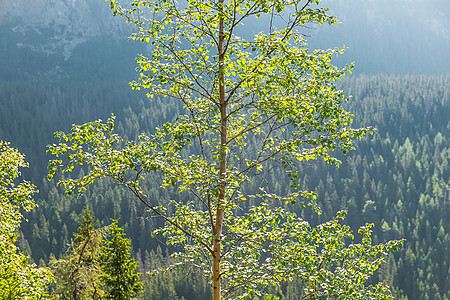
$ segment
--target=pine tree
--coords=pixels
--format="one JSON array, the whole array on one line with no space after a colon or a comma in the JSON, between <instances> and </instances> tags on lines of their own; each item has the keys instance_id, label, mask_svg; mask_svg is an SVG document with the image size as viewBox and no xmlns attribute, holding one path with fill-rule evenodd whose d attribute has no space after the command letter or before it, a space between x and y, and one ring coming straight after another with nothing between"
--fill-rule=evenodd
<instances>
[{"instance_id":1,"label":"pine tree","mask_svg":"<svg viewBox=\"0 0 450 300\"><path fill-rule=\"evenodd\" d=\"M56 286L54 292L55 299L100 299L102 295L101 283L99 277L101 271L99 257L100 259L102 235L99 230L95 228L97 223L90 210L86 208L84 211L78 232L74 234L75 240L72 245L70 251L64 258L57 260L55 259L51 261L56 279Z\"/></svg>"},{"instance_id":2,"label":"pine tree","mask_svg":"<svg viewBox=\"0 0 450 300\"><path fill-rule=\"evenodd\" d=\"M134 258L130 257L130 240L124 237L125 235L122 228L117 225L118 220L113 220L108 232L108 238L103 241L101 259L101 265L102 273L100 277L107 289L106 298L119 300L124 299L129 299L142 289L142 282L139 281L139 274L135 272L138 265Z\"/></svg>"}]
</instances>

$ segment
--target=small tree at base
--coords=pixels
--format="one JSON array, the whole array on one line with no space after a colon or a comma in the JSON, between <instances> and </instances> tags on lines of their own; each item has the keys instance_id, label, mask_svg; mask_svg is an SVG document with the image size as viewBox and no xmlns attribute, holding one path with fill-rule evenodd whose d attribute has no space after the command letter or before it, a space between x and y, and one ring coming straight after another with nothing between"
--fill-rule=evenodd
<instances>
[{"instance_id":1,"label":"small tree at base","mask_svg":"<svg viewBox=\"0 0 450 300\"><path fill-rule=\"evenodd\" d=\"M102 285L99 278L101 272L100 261L102 234L100 230L95 228L97 223L90 210L86 208L83 213L82 218L79 224L78 232L74 234L75 240L70 247L66 256L60 259L52 259L50 263L54 271L56 282L53 294L56 299L102 299L103 294Z\"/></svg>"},{"instance_id":2,"label":"small tree at base","mask_svg":"<svg viewBox=\"0 0 450 300\"><path fill-rule=\"evenodd\" d=\"M123 229L117 226L118 220L113 220L113 223L110 225L107 238L103 241L101 259L101 265L102 273L100 277L106 288L106 299L125 300L130 299L142 289L142 284L139 280L139 274L136 273L137 263L134 259L130 257L130 240L124 237Z\"/></svg>"}]
</instances>

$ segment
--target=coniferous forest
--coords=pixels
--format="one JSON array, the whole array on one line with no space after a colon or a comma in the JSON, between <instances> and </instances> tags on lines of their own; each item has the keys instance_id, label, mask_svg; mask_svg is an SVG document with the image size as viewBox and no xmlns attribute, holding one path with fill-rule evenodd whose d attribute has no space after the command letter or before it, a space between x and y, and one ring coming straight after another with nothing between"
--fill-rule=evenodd
<instances>
[{"instance_id":1,"label":"coniferous forest","mask_svg":"<svg viewBox=\"0 0 450 300\"><path fill-rule=\"evenodd\" d=\"M338 84L346 93L354 96L347 104L347 109L355 115L355 126L373 126L377 131L357 143L356 150L341 158L343 162L340 168L330 167L319 161L305 164L300 179L303 188L316 191L323 214L319 216L309 208L300 209L296 212L315 223L330 219L339 210L348 210L347 223L355 229L367 222L374 223L374 240L380 242L391 239L406 239L400 252L390 254L388 261L376 274L376 278L393 286L395 299L448 299L450 295L450 270L448 252L450 246L449 225L446 216L450 213L449 184L449 163L450 153L448 135L450 128L450 81L448 77L395 76L358 76L345 79ZM52 133L59 128L67 128L71 122L89 121L97 117L107 118L112 110L118 113L117 129L132 139L140 132L150 131L163 120L174 118L180 108L168 102L139 100L139 96L113 83L79 83L68 85L61 84L48 87L42 84L30 84L2 82L1 123L1 137L23 151L31 167L24 170L24 176L38 186L39 192L35 197L38 207L26 215L28 221L22 223L18 244L39 265L48 265L52 257L60 258L65 255L85 208L91 209L100 226L110 225L110 218L118 218L132 244L132 252L139 264L139 272L144 273L166 263L172 250L162 241L152 238L149 232L159 225L157 219L148 218L145 211L127 191L111 182L101 181L90 188L80 197L67 195L52 181L46 180L46 145L53 143ZM140 276L144 283L142 299L209 299L210 292L205 281L194 273L186 276L183 269L154 277ZM178 196L175 190L165 189L163 193L149 182L149 193L161 203ZM269 180L274 190L282 191L287 188L284 174L271 173ZM295 284L291 283L277 290L279 298L295 299Z\"/></svg>"},{"instance_id":2,"label":"coniferous forest","mask_svg":"<svg viewBox=\"0 0 450 300\"><path fill-rule=\"evenodd\" d=\"M163 219L149 213L149 208L136 198L136 193L111 178L101 178L88 183L82 193L70 193L57 182L89 175L93 168L77 165L69 171L48 175L52 168L48 161L54 159L60 134L81 128L73 125L108 119L115 115L114 132L121 136L125 145L142 138L141 134L158 135L167 123L181 124L179 116L185 114L187 104L156 96L149 99L145 90L132 90L127 82L136 79L130 59L139 52L149 52L150 47L98 35L75 46L72 54L43 52L38 55L33 54L37 46L23 46L22 37L38 44L39 37L51 33L54 23L34 36L18 25L9 31L6 21L0 25L0 77L0 139L1 143L0 174L0 221L12 225L0 229L0 250L13 260L16 252L20 265L5 271L1 267L8 264L3 258L0 265L0 297L7 299L33 299L35 293L58 299L119 299L180 300L213 299L213 289L205 274L194 268L202 264L192 259L186 264L180 264L180 243L171 241L170 230L160 235L151 233L167 225ZM373 222L371 239L374 245L402 240L397 251L377 251L372 258L383 252L385 260L369 279L355 285L363 287L380 283L390 287L394 299L450 299L450 120L450 75L416 75L430 65L437 70L423 73L440 73L445 64L415 61L413 76L408 74L408 66L400 64L409 57L421 56L427 49L396 61L395 50L383 64L402 70L400 75L388 75L376 73L395 73L375 61L364 61L360 64L372 69L357 70L337 81L335 87L350 99L341 105L353 115L352 128L373 128L373 132L355 141L355 149L344 155L338 149L330 152L342 162L338 167L328 164L322 159L303 159L294 178L298 191L313 191L318 207L280 201L267 202L265 208L292 213L320 229L343 211L347 214L340 222L354 230L355 240L345 240L344 246L365 241L357 229ZM240 187L245 195L257 195L263 188L273 195L288 195L292 189L293 174L275 164L269 163L265 172L254 171ZM161 173L140 178L142 190L156 207L167 208L169 214L180 208L172 203L191 203L189 193L163 181ZM293 276L244 299L328 299L327 296L308 296L305 292L319 287ZM16 294L2 294L9 282L19 281L19 269L37 279L23 290L9 286ZM261 199L249 197L230 210L239 218L262 203ZM255 134L249 134L243 152L244 157L260 148L263 141ZM363 49L378 59L384 51L366 48L367 42L361 38L349 53ZM189 157L197 150L190 146L178 148L181 158ZM448 47L449 35L439 40L443 53ZM325 40L312 40L313 45L327 48ZM114 27L118 34L129 35L129 30ZM328 27L321 31L327 37L334 34ZM349 60L336 53L338 63ZM55 30L62 36L66 26ZM19 176L14 167L14 163L21 167ZM254 228L266 228L264 221ZM30 195L20 194L23 186ZM51 281L47 292L40 291ZM338 8L337 12L345 11L345 5ZM336 267L329 267L326 271L336 271ZM320 132L310 136L315 140ZM326 246L318 246L318 253ZM357 14L356 8L348 10Z\"/></svg>"}]
</instances>

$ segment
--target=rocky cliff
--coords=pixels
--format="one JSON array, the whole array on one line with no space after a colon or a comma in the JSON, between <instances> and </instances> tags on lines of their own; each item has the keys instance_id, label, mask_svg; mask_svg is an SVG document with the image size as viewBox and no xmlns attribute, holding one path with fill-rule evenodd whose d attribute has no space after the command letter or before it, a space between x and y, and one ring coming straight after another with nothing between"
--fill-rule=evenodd
<instances>
[{"instance_id":1,"label":"rocky cliff","mask_svg":"<svg viewBox=\"0 0 450 300\"><path fill-rule=\"evenodd\" d=\"M131 79L133 75L133 58L144 49L145 45L127 41L127 37L132 28L119 18L112 17L108 3L103 0L0 0L0 79L12 80L21 79L48 79L52 80L71 79L90 80L97 77L107 81L110 77ZM308 31L311 48L325 48L348 46L348 50L343 57L338 58L339 63L356 62L356 73L366 73L403 74L407 73L426 74L447 74L450 70L450 1L442 0L324 0L323 5L331 8L332 13L336 14L343 23L330 28L318 26L316 30ZM251 32L263 29L251 28Z\"/></svg>"},{"instance_id":2,"label":"rocky cliff","mask_svg":"<svg viewBox=\"0 0 450 300\"><path fill-rule=\"evenodd\" d=\"M80 65L86 64L84 70L97 71L100 65L105 66L110 62L115 65L115 60L122 60L121 55L127 52L126 38L131 29L120 18L114 18L110 12L108 3L100 0L0 0L0 62L4 67L0 72L0 76L6 79L15 79L19 78L34 79L42 78L57 79L71 77L82 71ZM134 55L128 55L127 59L132 61ZM100 63L99 59L104 61Z\"/></svg>"}]
</instances>

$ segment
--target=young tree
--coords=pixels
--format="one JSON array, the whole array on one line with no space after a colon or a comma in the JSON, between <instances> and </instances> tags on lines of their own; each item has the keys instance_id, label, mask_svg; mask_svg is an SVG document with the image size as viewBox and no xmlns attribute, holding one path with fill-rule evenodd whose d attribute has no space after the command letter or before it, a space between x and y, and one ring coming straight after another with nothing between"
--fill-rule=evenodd
<instances>
[{"instance_id":1,"label":"young tree","mask_svg":"<svg viewBox=\"0 0 450 300\"><path fill-rule=\"evenodd\" d=\"M101 299L103 295L102 285L99 276L101 272L100 260L102 237L100 230L95 228L97 222L92 215L90 210L86 208L79 224L78 233L74 233L75 239L66 256L58 260L54 259L50 262L54 270L56 281L55 288L52 295L58 299Z\"/></svg>"},{"instance_id":2,"label":"young tree","mask_svg":"<svg viewBox=\"0 0 450 300\"><path fill-rule=\"evenodd\" d=\"M108 238L104 240L102 244L101 265L102 273L100 277L107 289L106 296L107 299L124 300L130 299L142 289L142 284L139 280L139 274L136 273L137 263L133 258L130 258L130 240L124 237L123 228L120 228L117 224L117 220L113 220L113 222L110 226L108 232Z\"/></svg>"},{"instance_id":3,"label":"young tree","mask_svg":"<svg viewBox=\"0 0 450 300\"><path fill-rule=\"evenodd\" d=\"M29 166L24 160L24 155L20 153L15 149L11 148L7 142L0 141L0 299L41 299L47 295L47 287L52 280L52 276L50 272L47 268L38 268L33 264L28 263L29 258L19 251L15 243L17 240L20 223L24 218L19 210L29 211L34 208L35 204L31 197L36 191L35 186L26 181L16 184L14 181L20 174L19 168Z\"/></svg>"},{"instance_id":4,"label":"young tree","mask_svg":"<svg viewBox=\"0 0 450 300\"><path fill-rule=\"evenodd\" d=\"M282 207L298 203L311 205L315 210L314 193L299 190L298 178L302 163L320 158L333 165L339 165L340 161L332 155L339 151L345 154L353 148L353 140L370 132L370 128L351 129L352 115L342 108L344 94L335 88L335 81L351 70L351 65L340 69L331 64L332 55L343 52L339 49L308 51L302 30L306 24L335 24L337 20L321 7L318 0L295 1L283 0L187 0L181 3L164 0L134 0L127 9L114 0L109 0L113 14L122 16L138 28L131 38L150 43L151 52L149 56L140 55L137 60L140 79L130 85L135 89L148 89L148 97L160 96L182 102L185 112L171 123L166 123L152 135L142 134L137 141L126 142L113 132L114 118L73 127L71 133L55 133L61 142L50 147L50 153L64 156L68 160L54 159L49 164L49 179L59 170L70 171L77 165L88 164L90 171L82 178L61 180L70 193L106 176L113 178L126 186L150 211L165 220L165 226L155 231L164 235L169 244L181 247L182 251L174 254L177 263L191 264L210 279L214 300L246 298L262 293L270 286L299 277L304 286L304 297L375 298L388 296L387 289L381 285L370 287L363 284L381 262L385 252L399 243L393 242L374 246L370 244L370 226L360 229L364 236L362 243L346 247L343 239L353 237L348 227L338 223L345 213L338 213L336 219L314 228ZM171 207L155 204L142 187L146 174L159 173L162 188L172 184L182 193L190 193L189 201L170 201ZM264 173L279 167L284 168L290 182L291 192L275 195L262 178ZM244 21L253 23L262 32L251 34L252 28L244 28ZM250 194L243 189L243 185L259 187L260 192ZM257 205L246 209L248 199Z\"/></svg>"}]
</instances>

